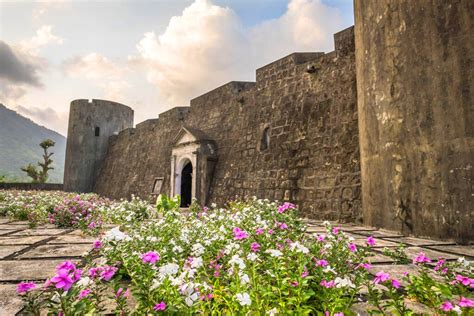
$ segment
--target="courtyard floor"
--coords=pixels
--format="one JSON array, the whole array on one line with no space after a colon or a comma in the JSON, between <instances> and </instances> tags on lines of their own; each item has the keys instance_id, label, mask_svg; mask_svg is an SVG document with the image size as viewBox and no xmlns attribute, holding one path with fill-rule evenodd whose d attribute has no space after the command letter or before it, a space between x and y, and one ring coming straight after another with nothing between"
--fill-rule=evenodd
<instances>
[{"instance_id":1,"label":"courtyard floor","mask_svg":"<svg viewBox=\"0 0 474 316\"><path fill-rule=\"evenodd\" d=\"M0 315L14 315L22 309L22 303L20 298L16 293L16 286L19 282L27 280L41 284L49 277L54 275L56 265L67 259L77 263L81 262L81 257L92 249L92 243L95 238L83 234L80 230L66 229L58 229L52 225L42 225L33 229L29 228L28 222L12 221L6 218L0 218ZM393 264L395 260L382 254L382 248L387 247L395 247L400 243L407 245L406 252L411 258L423 250L428 257L433 258L443 257L447 260L455 260L459 257L464 257L469 260L474 260L474 244L463 246L448 242L402 236L393 232L348 224L335 224L348 234L355 239L355 243L361 245L365 243L367 236L374 236L377 241L375 248L376 255L370 258L373 266L370 272L374 274L382 270L400 279L404 272L416 271L412 264L401 265ZM305 220L308 225L308 233L326 233L320 221ZM363 314L364 306L362 302L359 306L353 306Z\"/></svg>"}]
</instances>

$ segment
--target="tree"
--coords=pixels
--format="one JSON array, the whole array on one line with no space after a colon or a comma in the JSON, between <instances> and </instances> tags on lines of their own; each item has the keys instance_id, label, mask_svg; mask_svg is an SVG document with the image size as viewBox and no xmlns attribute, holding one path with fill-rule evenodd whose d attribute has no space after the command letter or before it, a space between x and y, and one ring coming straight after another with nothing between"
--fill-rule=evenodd
<instances>
[{"instance_id":1,"label":"tree","mask_svg":"<svg viewBox=\"0 0 474 316\"><path fill-rule=\"evenodd\" d=\"M48 179L48 171L54 169L51 165L54 161L50 157L55 153L49 153L48 150L49 148L54 146L55 142L50 139L46 139L40 143L40 147L43 148L44 153L43 154L43 162L38 162L40 169L38 170L35 166L30 163L25 167L21 168L22 171L26 172L28 176L32 178L32 183L45 183Z\"/></svg>"}]
</instances>

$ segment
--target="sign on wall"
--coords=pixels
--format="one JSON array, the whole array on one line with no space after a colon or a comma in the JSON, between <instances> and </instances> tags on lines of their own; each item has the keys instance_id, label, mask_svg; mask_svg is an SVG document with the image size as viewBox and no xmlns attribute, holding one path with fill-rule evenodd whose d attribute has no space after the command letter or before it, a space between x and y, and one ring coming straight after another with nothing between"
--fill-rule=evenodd
<instances>
[{"instance_id":1,"label":"sign on wall","mask_svg":"<svg viewBox=\"0 0 474 316\"><path fill-rule=\"evenodd\" d=\"M155 178L152 189L152 194L160 195L162 187L164 179L163 177L159 177Z\"/></svg>"}]
</instances>

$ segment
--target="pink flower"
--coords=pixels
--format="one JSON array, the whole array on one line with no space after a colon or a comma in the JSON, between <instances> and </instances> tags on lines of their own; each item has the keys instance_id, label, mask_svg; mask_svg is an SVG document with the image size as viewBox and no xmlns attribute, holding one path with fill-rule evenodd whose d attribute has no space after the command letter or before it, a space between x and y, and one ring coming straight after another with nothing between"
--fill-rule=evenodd
<instances>
[{"instance_id":1,"label":"pink flower","mask_svg":"<svg viewBox=\"0 0 474 316\"><path fill-rule=\"evenodd\" d=\"M269 235L272 235L274 233L273 229L269 229L268 232Z\"/></svg>"},{"instance_id":2,"label":"pink flower","mask_svg":"<svg viewBox=\"0 0 474 316\"><path fill-rule=\"evenodd\" d=\"M30 291L36 288L36 284L35 284L32 282L22 282L17 285L17 290L16 288L17 293L21 295L25 294Z\"/></svg>"},{"instance_id":3,"label":"pink flower","mask_svg":"<svg viewBox=\"0 0 474 316\"><path fill-rule=\"evenodd\" d=\"M72 279L74 283L75 282L79 280L80 280L80 279L82 275L82 270L80 269L76 269L72 275Z\"/></svg>"},{"instance_id":4,"label":"pink flower","mask_svg":"<svg viewBox=\"0 0 474 316\"><path fill-rule=\"evenodd\" d=\"M474 307L474 301L464 297L461 297L459 303L457 304L461 307Z\"/></svg>"},{"instance_id":5,"label":"pink flower","mask_svg":"<svg viewBox=\"0 0 474 316\"><path fill-rule=\"evenodd\" d=\"M371 268L373 266L369 263L362 263L357 266L359 269L359 267L363 268L367 270Z\"/></svg>"},{"instance_id":6,"label":"pink flower","mask_svg":"<svg viewBox=\"0 0 474 316\"><path fill-rule=\"evenodd\" d=\"M100 240L95 240L93 243L94 250L95 249L100 249L102 246L102 244Z\"/></svg>"},{"instance_id":7,"label":"pink flower","mask_svg":"<svg viewBox=\"0 0 474 316\"><path fill-rule=\"evenodd\" d=\"M456 279L457 281L465 286L467 286L474 287L474 279L471 279L465 276L459 275L460 274L456 275Z\"/></svg>"},{"instance_id":8,"label":"pink flower","mask_svg":"<svg viewBox=\"0 0 474 316\"><path fill-rule=\"evenodd\" d=\"M162 301L161 303L157 304L156 303L153 309L156 311L164 311L166 308L166 303Z\"/></svg>"},{"instance_id":9,"label":"pink flower","mask_svg":"<svg viewBox=\"0 0 474 316\"><path fill-rule=\"evenodd\" d=\"M335 282L332 280L329 281L323 280L320 283L320 285L326 288L331 288L335 286Z\"/></svg>"},{"instance_id":10,"label":"pink flower","mask_svg":"<svg viewBox=\"0 0 474 316\"><path fill-rule=\"evenodd\" d=\"M295 281L291 281L290 284L291 286L296 287L299 285L299 282Z\"/></svg>"},{"instance_id":11,"label":"pink flower","mask_svg":"<svg viewBox=\"0 0 474 316\"><path fill-rule=\"evenodd\" d=\"M425 256L424 252L420 252L417 257L414 258L413 261L414 264L419 263L428 263L432 261L427 257Z\"/></svg>"},{"instance_id":12,"label":"pink flower","mask_svg":"<svg viewBox=\"0 0 474 316\"><path fill-rule=\"evenodd\" d=\"M392 279L392 286L397 289L401 288L400 287L400 284L398 280L396 279Z\"/></svg>"},{"instance_id":13,"label":"pink flower","mask_svg":"<svg viewBox=\"0 0 474 316\"><path fill-rule=\"evenodd\" d=\"M374 245L375 247L376 242L374 237L373 236L369 236L367 239L367 241L366 241L368 245L373 247Z\"/></svg>"},{"instance_id":14,"label":"pink flower","mask_svg":"<svg viewBox=\"0 0 474 316\"><path fill-rule=\"evenodd\" d=\"M446 301L441 304L440 309L446 312L450 311L455 307L448 301Z\"/></svg>"},{"instance_id":15,"label":"pink flower","mask_svg":"<svg viewBox=\"0 0 474 316\"><path fill-rule=\"evenodd\" d=\"M322 259L320 261L319 259L316 263L317 266L325 267L329 264L328 263L326 260Z\"/></svg>"},{"instance_id":16,"label":"pink flower","mask_svg":"<svg viewBox=\"0 0 474 316\"><path fill-rule=\"evenodd\" d=\"M256 231L256 235L260 235L264 233L264 229L262 228L257 228Z\"/></svg>"},{"instance_id":17,"label":"pink flower","mask_svg":"<svg viewBox=\"0 0 474 316\"><path fill-rule=\"evenodd\" d=\"M332 233L335 235L337 235L339 233L340 229L339 227L335 227L332 229Z\"/></svg>"},{"instance_id":18,"label":"pink flower","mask_svg":"<svg viewBox=\"0 0 474 316\"><path fill-rule=\"evenodd\" d=\"M92 221L88 226L89 229L94 229L96 227L96 223Z\"/></svg>"},{"instance_id":19,"label":"pink flower","mask_svg":"<svg viewBox=\"0 0 474 316\"><path fill-rule=\"evenodd\" d=\"M72 286L74 282L69 275L69 270L65 269L60 269L57 271L57 275L52 278L51 282L55 283L55 287L59 289L63 289L64 291L68 291Z\"/></svg>"},{"instance_id":20,"label":"pink flower","mask_svg":"<svg viewBox=\"0 0 474 316\"><path fill-rule=\"evenodd\" d=\"M279 226L280 229L283 230L288 228L287 224L285 223L281 223Z\"/></svg>"},{"instance_id":21,"label":"pink flower","mask_svg":"<svg viewBox=\"0 0 474 316\"><path fill-rule=\"evenodd\" d=\"M355 244L351 243L348 245L350 251L352 252L356 252L357 248Z\"/></svg>"},{"instance_id":22,"label":"pink flower","mask_svg":"<svg viewBox=\"0 0 474 316\"><path fill-rule=\"evenodd\" d=\"M62 270L72 271L76 269L75 265L72 262L68 260L67 260L56 266L56 269L57 271Z\"/></svg>"},{"instance_id":23,"label":"pink flower","mask_svg":"<svg viewBox=\"0 0 474 316\"><path fill-rule=\"evenodd\" d=\"M94 268L90 268L88 272L89 277L94 278L98 277L100 273L101 273L103 269L100 267L92 267Z\"/></svg>"},{"instance_id":24,"label":"pink flower","mask_svg":"<svg viewBox=\"0 0 474 316\"><path fill-rule=\"evenodd\" d=\"M278 213L282 213L289 209L294 209L297 207L293 204L288 202L286 202L284 203L278 207Z\"/></svg>"},{"instance_id":25,"label":"pink flower","mask_svg":"<svg viewBox=\"0 0 474 316\"><path fill-rule=\"evenodd\" d=\"M260 247L261 247L258 243L254 242L251 245L251 250L254 252L259 252Z\"/></svg>"},{"instance_id":26,"label":"pink flower","mask_svg":"<svg viewBox=\"0 0 474 316\"><path fill-rule=\"evenodd\" d=\"M435 272L436 271L440 270L443 265L445 262L445 260L443 259L439 259L434 268Z\"/></svg>"},{"instance_id":27,"label":"pink flower","mask_svg":"<svg viewBox=\"0 0 474 316\"><path fill-rule=\"evenodd\" d=\"M85 290L81 290L79 294L79 299L82 299L89 295L89 293L92 291L89 289L83 289Z\"/></svg>"},{"instance_id":28,"label":"pink flower","mask_svg":"<svg viewBox=\"0 0 474 316\"><path fill-rule=\"evenodd\" d=\"M160 258L160 256L154 251L150 251L141 255L141 258L144 263L155 264Z\"/></svg>"},{"instance_id":29,"label":"pink flower","mask_svg":"<svg viewBox=\"0 0 474 316\"><path fill-rule=\"evenodd\" d=\"M304 270L301 275L302 278L304 278L308 276L309 274L308 269L306 267L305 265Z\"/></svg>"},{"instance_id":30,"label":"pink flower","mask_svg":"<svg viewBox=\"0 0 474 316\"><path fill-rule=\"evenodd\" d=\"M340 312L336 312L338 313L334 313L333 316L344 316L344 313Z\"/></svg>"},{"instance_id":31,"label":"pink flower","mask_svg":"<svg viewBox=\"0 0 474 316\"><path fill-rule=\"evenodd\" d=\"M248 233L244 231L237 227L236 226L233 230L234 236L234 240L240 240L248 238Z\"/></svg>"},{"instance_id":32,"label":"pink flower","mask_svg":"<svg viewBox=\"0 0 474 316\"><path fill-rule=\"evenodd\" d=\"M318 234L317 239L319 242L323 242L325 239L325 235L319 235Z\"/></svg>"},{"instance_id":33,"label":"pink flower","mask_svg":"<svg viewBox=\"0 0 474 316\"><path fill-rule=\"evenodd\" d=\"M108 281L113 277L118 269L118 268L110 266L107 266L103 267L100 277L101 277L101 279Z\"/></svg>"},{"instance_id":34,"label":"pink flower","mask_svg":"<svg viewBox=\"0 0 474 316\"><path fill-rule=\"evenodd\" d=\"M122 297L126 298L128 297L130 293L130 289L126 289L125 292L123 288L119 288L119 289L116 294L115 297L118 298L122 296Z\"/></svg>"},{"instance_id":35,"label":"pink flower","mask_svg":"<svg viewBox=\"0 0 474 316\"><path fill-rule=\"evenodd\" d=\"M387 281L390 277L390 275L389 274L384 272L385 271L381 271L377 273L376 272L376 277L374 279L374 283L377 284L381 282L383 282Z\"/></svg>"}]
</instances>

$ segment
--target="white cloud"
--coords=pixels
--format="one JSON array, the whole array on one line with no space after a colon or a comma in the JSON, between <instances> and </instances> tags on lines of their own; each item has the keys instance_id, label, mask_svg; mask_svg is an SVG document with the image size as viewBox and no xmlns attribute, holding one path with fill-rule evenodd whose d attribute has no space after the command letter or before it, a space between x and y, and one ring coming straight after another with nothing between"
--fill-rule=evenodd
<instances>
[{"instance_id":1,"label":"white cloud","mask_svg":"<svg viewBox=\"0 0 474 316\"><path fill-rule=\"evenodd\" d=\"M266 21L249 30L244 30L238 17L230 8L215 5L209 0L196 0L178 16L174 16L163 33L159 35L153 32L147 32L137 46L139 56L130 57L131 61L145 66L149 82L155 85L172 106L187 103L189 99L232 80L248 80L253 78L255 69L292 52L299 51L326 51L332 48L333 33L340 30L342 22L338 11L325 5L319 0L293 0L289 3L286 13L277 19Z\"/></svg>"},{"instance_id":2,"label":"white cloud","mask_svg":"<svg viewBox=\"0 0 474 316\"><path fill-rule=\"evenodd\" d=\"M59 112L49 107L42 108L38 107L26 107L19 105L13 108L19 113L31 119L38 124L46 126L54 130L64 132L67 128L68 116L68 112Z\"/></svg>"},{"instance_id":3,"label":"white cloud","mask_svg":"<svg viewBox=\"0 0 474 316\"><path fill-rule=\"evenodd\" d=\"M98 87L102 89L104 98L118 101L124 97L124 90L130 86L124 78L127 71L128 71L126 67L117 65L106 57L98 53L94 52L82 56L78 56L69 59L63 62L62 68L65 73L72 78L86 79L93 82Z\"/></svg>"},{"instance_id":4,"label":"white cloud","mask_svg":"<svg viewBox=\"0 0 474 316\"><path fill-rule=\"evenodd\" d=\"M25 51L29 51L30 54L37 55L40 48L47 45L52 43L57 44L63 44L63 39L53 34L52 31L53 27L50 25L44 25L38 29L35 36L28 40L22 41L20 43L20 48Z\"/></svg>"}]
</instances>

